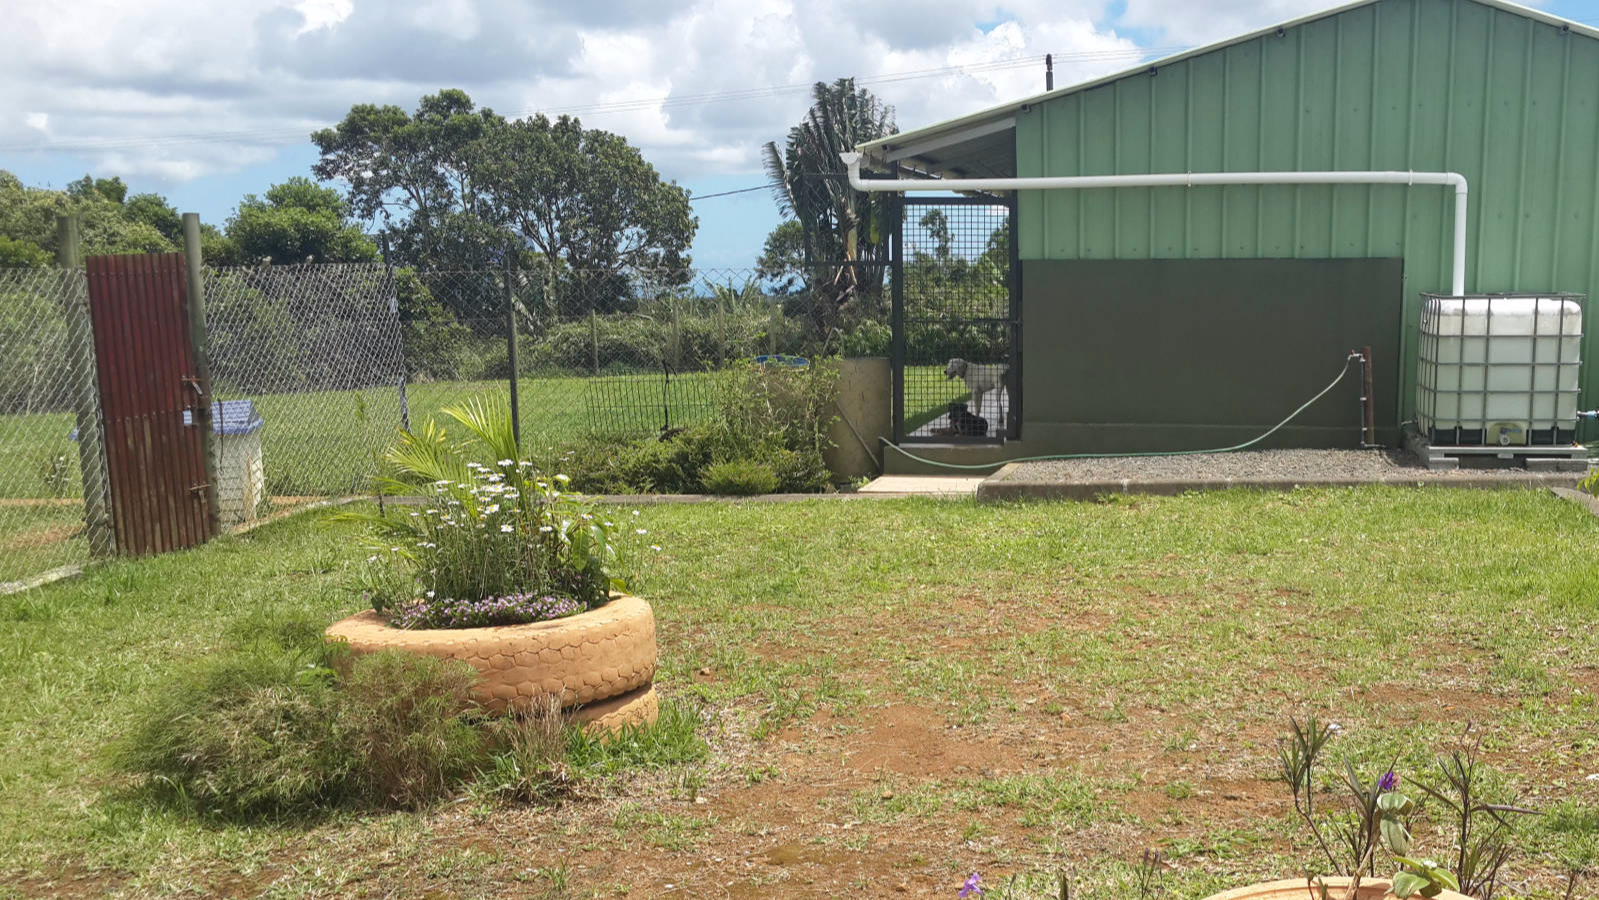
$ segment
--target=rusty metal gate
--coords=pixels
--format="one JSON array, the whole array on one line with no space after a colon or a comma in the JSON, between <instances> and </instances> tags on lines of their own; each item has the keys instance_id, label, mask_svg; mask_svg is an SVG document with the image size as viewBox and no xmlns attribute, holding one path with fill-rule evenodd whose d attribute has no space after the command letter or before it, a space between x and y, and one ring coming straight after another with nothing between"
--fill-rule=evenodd
<instances>
[{"instance_id":1,"label":"rusty metal gate","mask_svg":"<svg viewBox=\"0 0 1599 900\"><path fill-rule=\"evenodd\" d=\"M112 519L119 555L141 556L193 546L214 536L214 519L209 508L205 430L210 427L208 399L203 396L189 325L189 302L183 254L152 254L141 256L99 256L86 259L90 314L97 360Z\"/></svg>"}]
</instances>

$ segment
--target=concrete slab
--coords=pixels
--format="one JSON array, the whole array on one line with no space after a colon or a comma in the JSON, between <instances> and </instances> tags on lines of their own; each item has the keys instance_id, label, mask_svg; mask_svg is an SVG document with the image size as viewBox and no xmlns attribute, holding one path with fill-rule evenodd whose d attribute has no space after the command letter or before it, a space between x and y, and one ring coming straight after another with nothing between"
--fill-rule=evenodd
<instances>
[{"instance_id":1,"label":"concrete slab","mask_svg":"<svg viewBox=\"0 0 1599 900\"><path fill-rule=\"evenodd\" d=\"M989 426L989 437L999 437L1005 433L1005 425L1006 413L1009 408L1008 391L1003 387L997 390L985 392L980 409L972 408L968 398L968 411L984 418ZM911 432L910 437L937 437L951 434L953 430L950 425L948 412L944 412L936 418Z\"/></svg>"},{"instance_id":2,"label":"concrete slab","mask_svg":"<svg viewBox=\"0 0 1599 900\"><path fill-rule=\"evenodd\" d=\"M859 493L891 493L904 495L959 496L974 496L979 485L986 479L982 476L933 476L911 475L883 475L859 489Z\"/></svg>"}]
</instances>

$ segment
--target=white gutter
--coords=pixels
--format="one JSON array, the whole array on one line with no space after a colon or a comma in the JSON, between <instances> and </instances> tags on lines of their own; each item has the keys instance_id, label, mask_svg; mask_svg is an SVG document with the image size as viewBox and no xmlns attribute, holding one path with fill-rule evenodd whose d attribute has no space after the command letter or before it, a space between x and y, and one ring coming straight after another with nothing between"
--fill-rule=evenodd
<instances>
[{"instance_id":1,"label":"white gutter","mask_svg":"<svg viewBox=\"0 0 1599 900\"><path fill-rule=\"evenodd\" d=\"M1289 171L1267 172L1169 173L1120 175L1022 177L918 180L864 179L860 175L860 153L841 153L840 158L848 166L849 182L854 189L867 192L944 192L1038 190L1137 187L1187 187L1224 185L1313 184L1377 184L1454 186L1455 192L1453 262L1451 295L1462 296L1465 292L1468 185L1464 175L1452 172L1363 171Z\"/></svg>"}]
</instances>

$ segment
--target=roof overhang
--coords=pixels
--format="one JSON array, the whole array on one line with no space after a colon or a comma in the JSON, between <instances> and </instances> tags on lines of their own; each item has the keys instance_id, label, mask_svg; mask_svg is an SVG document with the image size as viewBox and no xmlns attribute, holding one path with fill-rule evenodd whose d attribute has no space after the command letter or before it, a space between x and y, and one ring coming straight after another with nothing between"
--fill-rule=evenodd
<instances>
[{"instance_id":1,"label":"roof overhang","mask_svg":"<svg viewBox=\"0 0 1599 900\"><path fill-rule=\"evenodd\" d=\"M885 137L858 146L864 168L884 172L896 164L916 174L953 178L1012 177L1016 175L1015 129L1016 115L1036 104L1086 90L1269 35L1376 3L1382 0L1357 0L1349 3L1187 51L1143 63L1126 70L939 123ZM1479 4L1509 12L1599 40L1599 29L1506 0L1471 0Z\"/></svg>"}]
</instances>

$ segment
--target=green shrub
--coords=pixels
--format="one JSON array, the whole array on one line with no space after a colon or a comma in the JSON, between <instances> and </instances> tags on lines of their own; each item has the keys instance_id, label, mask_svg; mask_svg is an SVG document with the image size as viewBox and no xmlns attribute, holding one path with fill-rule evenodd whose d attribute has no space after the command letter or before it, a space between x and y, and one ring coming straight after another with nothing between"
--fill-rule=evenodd
<instances>
[{"instance_id":1,"label":"green shrub","mask_svg":"<svg viewBox=\"0 0 1599 900\"><path fill-rule=\"evenodd\" d=\"M578 779L611 775L623 768L685 764L702 758L708 750L696 731L703 717L697 710L664 701L658 725L624 731L613 740L585 734L571 725L553 697L546 706L503 717L486 717L470 696L478 673L464 662L400 653L349 656L342 645L307 638L304 619L255 615L240 621L239 634L254 631L253 638L181 670L137 712L125 736L106 749L113 765L137 777L148 796L204 816L245 819L316 815L338 806L360 809L419 808L464 790L481 800L546 803L564 796Z\"/></svg>"},{"instance_id":2,"label":"green shrub","mask_svg":"<svg viewBox=\"0 0 1599 900\"><path fill-rule=\"evenodd\" d=\"M840 353L844 357L888 357L891 351L892 331L888 325L878 320L866 319L855 323L843 336Z\"/></svg>"},{"instance_id":3,"label":"green shrub","mask_svg":"<svg viewBox=\"0 0 1599 900\"><path fill-rule=\"evenodd\" d=\"M478 799L506 802L543 802L556 799L572 785L566 761L568 730L565 717L556 698L547 696L544 702L517 713L492 720L487 726L490 750L486 764L478 769L469 791Z\"/></svg>"},{"instance_id":4,"label":"green shrub","mask_svg":"<svg viewBox=\"0 0 1599 900\"><path fill-rule=\"evenodd\" d=\"M713 419L663 437L597 436L556 449L542 465L549 470L561 469L572 474L574 488L591 493L685 493L712 489L707 478L711 466L736 462L760 466L777 478L773 490L801 493L818 492L826 488L830 476L821 453L829 444L827 433L835 413L837 368L824 363L798 369L773 366L741 365L729 366L715 382L717 413Z\"/></svg>"},{"instance_id":5,"label":"green shrub","mask_svg":"<svg viewBox=\"0 0 1599 900\"><path fill-rule=\"evenodd\" d=\"M463 662L386 651L358 658L339 687L333 725L349 757L360 760L358 784L363 798L378 805L415 808L450 792L471 773L481 750L481 734L462 716L473 704L470 693L479 673Z\"/></svg>"},{"instance_id":6,"label":"green shrub","mask_svg":"<svg viewBox=\"0 0 1599 900\"><path fill-rule=\"evenodd\" d=\"M181 674L138 715L126 738L112 747L113 760L121 768L146 777L154 789L203 813L233 817L304 812L350 796L361 764L334 729L333 671L322 661L264 644L209 659Z\"/></svg>"},{"instance_id":7,"label":"green shrub","mask_svg":"<svg viewBox=\"0 0 1599 900\"><path fill-rule=\"evenodd\" d=\"M377 612L389 612L396 627L451 628L536 621L604 605L614 591L627 589L622 548L633 532L592 512L587 499L568 489L568 475L541 473L520 454L505 397L493 395L443 410L468 434L465 443L450 436L431 419L415 430L401 433L385 458L395 474L377 479L383 492L414 497L420 507L407 515L360 512L340 516L372 525L371 554L358 577L360 591Z\"/></svg>"},{"instance_id":8,"label":"green shrub","mask_svg":"<svg viewBox=\"0 0 1599 900\"><path fill-rule=\"evenodd\" d=\"M702 480L705 491L712 494L742 496L775 493L780 481L770 466L750 460L736 460L711 465L705 471Z\"/></svg>"}]
</instances>

